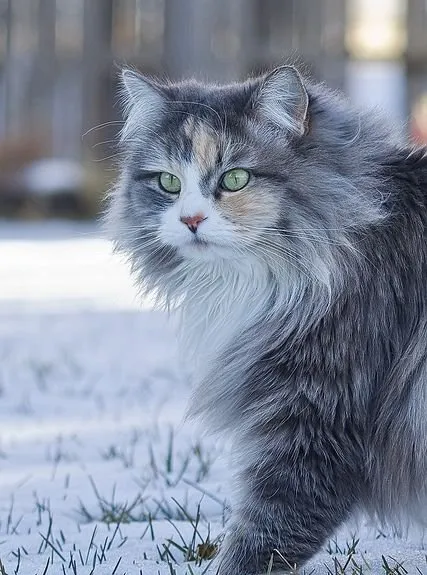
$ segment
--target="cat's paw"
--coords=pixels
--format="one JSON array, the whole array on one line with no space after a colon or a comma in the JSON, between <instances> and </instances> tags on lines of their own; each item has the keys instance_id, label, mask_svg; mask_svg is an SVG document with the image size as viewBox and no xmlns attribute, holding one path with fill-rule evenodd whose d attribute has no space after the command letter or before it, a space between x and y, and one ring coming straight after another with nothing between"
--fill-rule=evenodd
<instances>
[{"instance_id":1,"label":"cat's paw","mask_svg":"<svg viewBox=\"0 0 427 575\"><path fill-rule=\"evenodd\" d=\"M264 575L268 574L281 575L296 575L298 571L297 567L287 562L279 552L272 545L272 549L268 552L261 544L263 539L254 534L238 534L235 532L226 537L222 547L218 555L214 560L210 572L213 575Z\"/></svg>"}]
</instances>

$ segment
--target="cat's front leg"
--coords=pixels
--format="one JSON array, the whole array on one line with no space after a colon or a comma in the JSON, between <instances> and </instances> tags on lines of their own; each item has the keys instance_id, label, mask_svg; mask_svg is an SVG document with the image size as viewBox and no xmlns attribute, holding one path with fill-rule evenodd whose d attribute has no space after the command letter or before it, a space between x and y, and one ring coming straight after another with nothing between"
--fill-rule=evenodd
<instances>
[{"instance_id":1,"label":"cat's front leg","mask_svg":"<svg viewBox=\"0 0 427 575\"><path fill-rule=\"evenodd\" d=\"M353 462L347 459L337 443L330 444L331 439L312 438L311 442L296 445L297 441L289 443L289 449L284 452L280 442L274 449L266 444L255 463L246 466L241 475L241 498L232 518L232 524L216 562L214 573L221 575L253 575L267 572L270 561L274 561L272 570L278 572L291 572L296 570L319 550L325 541L341 523L347 519L358 498L360 473L353 469Z\"/></svg>"}]
</instances>

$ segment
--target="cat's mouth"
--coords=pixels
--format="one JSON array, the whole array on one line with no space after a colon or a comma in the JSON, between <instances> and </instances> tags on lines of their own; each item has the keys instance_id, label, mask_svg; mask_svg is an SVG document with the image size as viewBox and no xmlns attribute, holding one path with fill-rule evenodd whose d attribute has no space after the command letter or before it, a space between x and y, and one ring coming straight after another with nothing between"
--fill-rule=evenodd
<instances>
[{"instance_id":1,"label":"cat's mouth","mask_svg":"<svg viewBox=\"0 0 427 575\"><path fill-rule=\"evenodd\" d=\"M195 236L195 237L188 241L185 245L181 246L181 251L183 255L192 258L190 259L202 257L204 259L208 258L209 260L218 258L219 257L227 257L229 250L223 245L214 241Z\"/></svg>"},{"instance_id":2,"label":"cat's mouth","mask_svg":"<svg viewBox=\"0 0 427 575\"><path fill-rule=\"evenodd\" d=\"M205 239L201 238L196 235L190 242L190 245L194 246L199 249L206 249L210 245L214 245L214 243Z\"/></svg>"}]
</instances>

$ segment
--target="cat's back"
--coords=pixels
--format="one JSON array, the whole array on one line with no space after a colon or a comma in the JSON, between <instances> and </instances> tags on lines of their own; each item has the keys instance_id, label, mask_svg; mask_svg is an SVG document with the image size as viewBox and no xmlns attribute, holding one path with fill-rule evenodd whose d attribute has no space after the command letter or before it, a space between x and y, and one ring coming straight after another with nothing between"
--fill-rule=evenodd
<instances>
[{"instance_id":1,"label":"cat's back","mask_svg":"<svg viewBox=\"0 0 427 575\"><path fill-rule=\"evenodd\" d=\"M386 177L392 181L395 192L394 196L401 210L412 212L414 216L418 216L423 220L424 226L424 234L427 235L427 147L408 147L406 148L396 149L394 152L382 160L382 167L385 173Z\"/></svg>"}]
</instances>

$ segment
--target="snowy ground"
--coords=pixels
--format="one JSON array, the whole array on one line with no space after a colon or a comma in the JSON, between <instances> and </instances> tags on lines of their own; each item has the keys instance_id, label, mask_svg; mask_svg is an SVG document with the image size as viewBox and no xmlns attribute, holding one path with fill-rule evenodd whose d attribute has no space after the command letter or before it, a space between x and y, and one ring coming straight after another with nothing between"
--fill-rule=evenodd
<instances>
[{"instance_id":1,"label":"snowy ground","mask_svg":"<svg viewBox=\"0 0 427 575\"><path fill-rule=\"evenodd\" d=\"M230 467L226 449L212 440L201 438L199 431L181 420L190 390L189 376L177 355L173 331L162 314L150 310L150 302L137 302L125 266L110 254L110 245L101 239L94 226L70 224L0 224L0 575L172 575L204 573L229 511ZM420 533L405 540L389 537L376 529L348 527L305 569L305 573L427 573L426 553Z\"/></svg>"}]
</instances>

